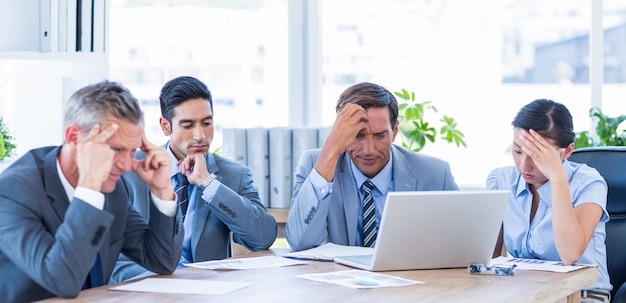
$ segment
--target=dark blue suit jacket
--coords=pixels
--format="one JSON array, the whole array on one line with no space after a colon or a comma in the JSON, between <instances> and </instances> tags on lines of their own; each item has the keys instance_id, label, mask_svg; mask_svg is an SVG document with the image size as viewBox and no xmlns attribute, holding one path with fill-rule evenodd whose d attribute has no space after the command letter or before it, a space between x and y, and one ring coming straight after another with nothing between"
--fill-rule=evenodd
<instances>
[{"instance_id":1,"label":"dark blue suit jacket","mask_svg":"<svg viewBox=\"0 0 626 303\"><path fill-rule=\"evenodd\" d=\"M69 201L58 174L56 160L60 147L44 147L29 152L0 174L0 274L0 302L29 302L55 296L64 297L74 297L78 294L99 252L103 270L103 282L108 280L121 251L152 270L167 275L174 271L180 258L183 236L182 227L177 218L165 216L154 206L150 206L151 218L149 222L130 207L129 199L132 195L124 177L119 180L114 191L105 195L104 210L99 210L77 198Z\"/></svg>"}]
</instances>

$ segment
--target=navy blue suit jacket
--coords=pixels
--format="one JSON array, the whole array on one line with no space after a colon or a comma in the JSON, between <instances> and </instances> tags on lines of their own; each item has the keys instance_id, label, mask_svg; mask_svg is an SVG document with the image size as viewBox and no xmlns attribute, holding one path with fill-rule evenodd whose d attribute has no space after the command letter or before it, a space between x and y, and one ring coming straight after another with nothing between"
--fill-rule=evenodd
<instances>
[{"instance_id":1,"label":"navy blue suit jacket","mask_svg":"<svg viewBox=\"0 0 626 303\"><path fill-rule=\"evenodd\" d=\"M108 281L119 254L123 252L147 268L163 274L169 274L174 271L180 258L183 236L182 227L177 218L163 215L153 204L150 208L151 218L149 222L131 207L129 201L131 196L126 179L122 177L117 183L114 191L105 195L104 209L100 210L77 198L69 201L58 174L56 160L60 147L44 147L29 152L0 174L0 274L0 302L29 302L55 296L64 297L74 297L78 295L99 252L103 270L103 281Z\"/></svg>"}]
</instances>

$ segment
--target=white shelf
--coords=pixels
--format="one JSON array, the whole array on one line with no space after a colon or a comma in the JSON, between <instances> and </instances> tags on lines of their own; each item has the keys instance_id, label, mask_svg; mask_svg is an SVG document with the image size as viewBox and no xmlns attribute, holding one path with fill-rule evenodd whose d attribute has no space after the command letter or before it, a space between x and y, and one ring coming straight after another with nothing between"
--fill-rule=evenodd
<instances>
[{"instance_id":1,"label":"white shelf","mask_svg":"<svg viewBox=\"0 0 626 303\"><path fill-rule=\"evenodd\" d=\"M102 52L47 52L25 51L0 51L0 60L34 60L57 61L91 61L96 62L106 60L106 53Z\"/></svg>"}]
</instances>

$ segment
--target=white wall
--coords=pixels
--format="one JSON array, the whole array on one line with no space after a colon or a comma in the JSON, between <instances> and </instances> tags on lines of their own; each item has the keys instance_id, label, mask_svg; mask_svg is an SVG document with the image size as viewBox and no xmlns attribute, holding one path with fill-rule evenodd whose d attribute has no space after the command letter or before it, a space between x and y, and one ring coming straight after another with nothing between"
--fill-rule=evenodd
<instances>
[{"instance_id":1,"label":"white wall","mask_svg":"<svg viewBox=\"0 0 626 303\"><path fill-rule=\"evenodd\" d=\"M63 136L63 110L64 104L71 94L79 88L89 83L99 81L106 77L106 65L103 59L96 60L80 58L81 53L75 58L60 60L36 60L28 58L16 59L2 59L2 53L0 53L0 114L3 118L15 140L16 148L16 158L22 155L29 150L37 147L62 144Z\"/></svg>"}]
</instances>

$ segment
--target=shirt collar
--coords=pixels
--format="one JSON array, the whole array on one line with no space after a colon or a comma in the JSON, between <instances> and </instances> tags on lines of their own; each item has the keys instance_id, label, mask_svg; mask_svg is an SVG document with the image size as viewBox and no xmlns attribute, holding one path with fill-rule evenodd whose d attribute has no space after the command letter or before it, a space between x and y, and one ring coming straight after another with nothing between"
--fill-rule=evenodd
<instances>
[{"instance_id":1,"label":"shirt collar","mask_svg":"<svg viewBox=\"0 0 626 303\"><path fill-rule=\"evenodd\" d=\"M181 172L180 171L178 164L177 166L178 160L170 148L170 143L168 140L168 142L166 145L166 149L172 160L173 166L172 164L172 168L171 177L174 177L177 173Z\"/></svg>"},{"instance_id":2,"label":"shirt collar","mask_svg":"<svg viewBox=\"0 0 626 303\"><path fill-rule=\"evenodd\" d=\"M390 153L390 158L388 162L378 174L372 178L369 178L362 173L354 164L350 159L350 164L353 175L357 184L360 189L362 185L367 179L371 180L379 191L385 196L387 190L389 186L392 181L392 169L393 155L394 154Z\"/></svg>"},{"instance_id":3,"label":"shirt collar","mask_svg":"<svg viewBox=\"0 0 626 303\"><path fill-rule=\"evenodd\" d=\"M522 178L521 174L518 173L518 181L517 185L516 196L522 195L525 191L529 191L527 182ZM541 198L542 197L547 197L551 196L551 183L549 179L548 181L539 188L537 190ZM562 164L564 170L569 180L571 180L573 173L572 167L569 161L565 160ZM547 201L551 199L546 199Z\"/></svg>"},{"instance_id":4,"label":"shirt collar","mask_svg":"<svg viewBox=\"0 0 626 303\"><path fill-rule=\"evenodd\" d=\"M71 201L74 195L75 189L71 185L62 172L59 160L58 161L58 157L56 160L56 166L58 175L69 201Z\"/></svg>"}]
</instances>

